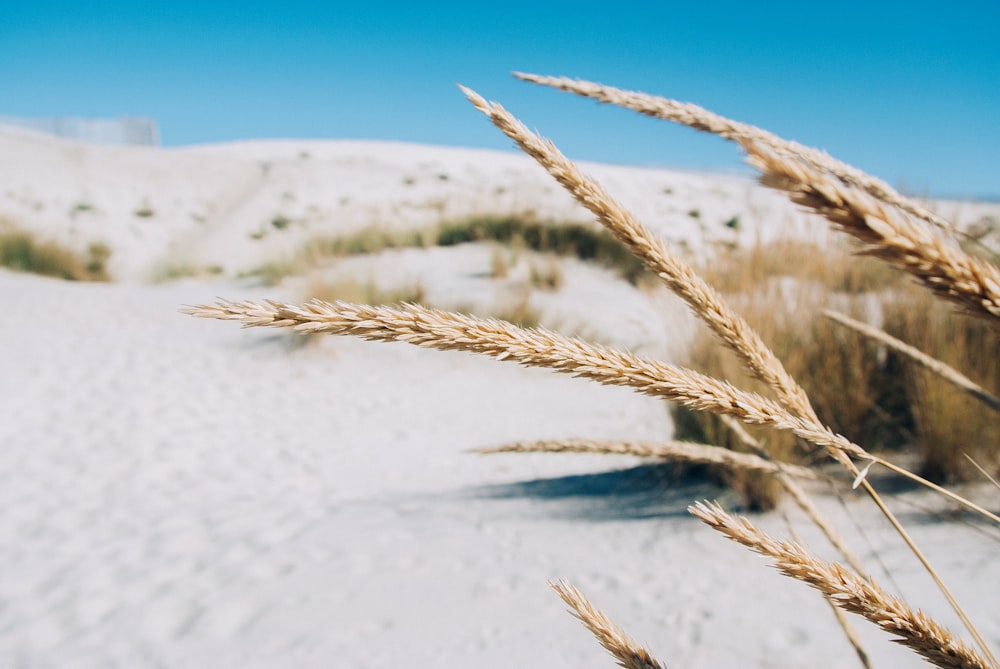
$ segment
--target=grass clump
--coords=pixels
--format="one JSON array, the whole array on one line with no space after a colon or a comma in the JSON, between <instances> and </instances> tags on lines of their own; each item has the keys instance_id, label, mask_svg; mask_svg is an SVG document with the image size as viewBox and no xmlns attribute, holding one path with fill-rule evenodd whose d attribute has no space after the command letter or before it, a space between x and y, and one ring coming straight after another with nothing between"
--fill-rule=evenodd
<instances>
[{"instance_id":1,"label":"grass clump","mask_svg":"<svg viewBox=\"0 0 1000 669\"><path fill-rule=\"evenodd\" d=\"M529 216L477 216L457 221L450 221L429 229L390 230L380 226L368 226L348 234L318 238L308 241L293 258L265 264L248 273L271 285L287 276L302 273L327 258L379 253L386 250L408 248L446 247L466 243L493 241L517 251L526 249L546 254L574 257L593 262L614 270L633 285L651 277L641 261L605 230L581 224L536 220ZM504 271L491 262L493 271Z\"/></svg>"},{"instance_id":2,"label":"grass clump","mask_svg":"<svg viewBox=\"0 0 1000 669\"><path fill-rule=\"evenodd\" d=\"M418 248L433 245L434 235L433 231L415 230L390 230L380 226L368 226L351 233L338 236L317 238L308 242L300 253L305 259L370 254L392 249L407 248Z\"/></svg>"},{"instance_id":3,"label":"grass clump","mask_svg":"<svg viewBox=\"0 0 1000 669\"><path fill-rule=\"evenodd\" d=\"M150 280L154 283L162 283L185 278L193 278L216 277L222 275L225 270L221 265L214 264L208 265L202 265L186 262L169 262L157 266L151 273Z\"/></svg>"},{"instance_id":4,"label":"grass clump","mask_svg":"<svg viewBox=\"0 0 1000 669\"><path fill-rule=\"evenodd\" d=\"M723 255L708 270L714 284L728 287L722 293L740 312L808 395L820 421L838 433L876 449L898 448L910 439L914 423L898 358L881 354L878 344L851 333L820 315L823 307L832 305L859 318L878 298L875 293L858 293L836 290L845 285L876 285L874 277L868 277L827 249L804 243L781 241ZM768 384L748 374L744 363L735 353L708 337L694 340L683 362L713 377L731 379L738 385L764 395L770 394ZM672 407L677 438L715 444L738 451L748 450L742 439L717 416L676 406ZM714 468L715 475L740 494L747 509L762 510L774 509L784 492L776 478L743 469ZM810 458L795 435L745 427L757 441L766 441L769 453L777 460L796 463ZM870 265L877 277L882 270Z\"/></svg>"},{"instance_id":5,"label":"grass clump","mask_svg":"<svg viewBox=\"0 0 1000 669\"><path fill-rule=\"evenodd\" d=\"M70 216L74 217L79 214L94 212L96 208L94 204L88 201L79 201L70 208Z\"/></svg>"},{"instance_id":6,"label":"grass clump","mask_svg":"<svg viewBox=\"0 0 1000 669\"><path fill-rule=\"evenodd\" d=\"M970 480L978 475L965 456L967 454L989 469L996 471L1000 463L996 445L1000 440L1000 423L994 413L930 372L902 357L890 354L890 358L897 358L908 410L912 415L915 446L920 458L919 474L939 483L952 483ZM1000 387L1000 347L994 327L980 319L955 317L954 309L922 291L910 289L883 304L884 331L938 360L964 372L981 386L994 391Z\"/></svg>"},{"instance_id":7,"label":"grass clump","mask_svg":"<svg viewBox=\"0 0 1000 669\"><path fill-rule=\"evenodd\" d=\"M31 273L74 281L109 281L110 277L107 270L107 262L111 254L110 247L103 243L96 242L89 245L86 254L80 254L51 240L40 240L30 233L22 230L8 229L0 231L0 265L16 271Z\"/></svg>"},{"instance_id":8,"label":"grass clump","mask_svg":"<svg viewBox=\"0 0 1000 669\"><path fill-rule=\"evenodd\" d=\"M904 285L905 276L873 258L862 255L851 255L856 247L841 240L825 242L822 248L816 243L792 238L781 238L768 242L742 247L724 247L719 249L712 263L701 268L702 275L712 285L725 294L733 294L759 290L762 285L770 279L787 278L810 282L827 287L831 292L855 295L869 293Z\"/></svg>"},{"instance_id":9,"label":"grass clump","mask_svg":"<svg viewBox=\"0 0 1000 669\"><path fill-rule=\"evenodd\" d=\"M530 266L529 280L531 285L542 290L554 291L561 288L565 279L562 267L558 259L554 254L549 253L537 259L532 259Z\"/></svg>"},{"instance_id":10,"label":"grass clump","mask_svg":"<svg viewBox=\"0 0 1000 669\"><path fill-rule=\"evenodd\" d=\"M917 456L919 474L937 483L964 481L977 474L963 454L996 468L999 459L992 447L1000 437L1000 426L990 412L908 358L820 316L825 305L861 320L881 321L886 332L956 369L967 371L985 388L1000 388L1000 352L993 327L981 319L957 318L952 308L905 281L901 274L870 258L856 257L801 241L781 240L723 253L704 274L732 300L807 393L821 421L853 441L865 441L871 449L882 451L905 450ZM747 376L741 360L709 339L695 340L685 362L717 378L740 379L740 385L766 394L766 384ZM702 440L738 450L745 450L737 436L715 416L678 407L673 410L679 438ZM719 470L719 476L739 492L750 509L769 509L775 507L782 492L773 478L741 470ZM782 460L797 461L804 456L791 435L768 434L769 451ZM750 428L751 434L763 439L762 431Z\"/></svg>"},{"instance_id":11,"label":"grass clump","mask_svg":"<svg viewBox=\"0 0 1000 669\"><path fill-rule=\"evenodd\" d=\"M516 264L517 260L517 254L512 250L500 244L493 244L491 251L490 262L490 277L498 279L504 279L508 277L512 266Z\"/></svg>"},{"instance_id":12,"label":"grass clump","mask_svg":"<svg viewBox=\"0 0 1000 669\"><path fill-rule=\"evenodd\" d=\"M578 223L561 223L550 221L539 221L529 217L517 216L484 216L446 223L438 230L437 245L446 246L470 242L493 241L520 246L533 251L563 256L575 257L585 261L591 261L615 270L630 283L635 284L648 275L644 265L606 230Z\"/></svg>"},{"instance_id":13,"label":"grass clump","mask_svg":"<svg viewBox=\"0 0 1000 669\"><path fill-rule=\"evenodd\" d=\"M505 321L524 328L536 328L542 324L542 313L531 304L530 291L525 290L514 299L502 300L491 309L486 312L487 316Z\"/></svg>"},{"instance_id":14,"label":"grass clump","mask_svg":"<svg viewBox=\"0 0 1000 669\"><path fill-rule=\"evenodd\" d=\"M361 281L351 278L326 281L314 277L308 282L306 291L310 298L318 299L330 302L334 301L359 302L393 305L405 303L419 303L425 300L426 295L424 287L418 282L411 285L392 289L384 288L371 279Z\"/></svg>"}]
</instances>

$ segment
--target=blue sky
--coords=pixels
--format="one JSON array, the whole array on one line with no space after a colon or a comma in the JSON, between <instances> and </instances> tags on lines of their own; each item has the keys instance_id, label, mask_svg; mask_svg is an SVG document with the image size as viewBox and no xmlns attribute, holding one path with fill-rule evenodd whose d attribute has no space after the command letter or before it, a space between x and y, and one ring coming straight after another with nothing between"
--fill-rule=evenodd
<instances>
[{"instance_id":1,"label":"blue sky","mask_svg":"<svg viewBox=\"0 0 1000 669\"><path fill-rule=\"evenodd\" d=\"M620 163L732 170L741 165L736 148L715 138L511 79L510 70L573 76L687 100L828 151L914 194L1000 196L1000 2L724 2L470 2L189 2L61 2L0 0L0 115L151 116L159 122L164 144L177 145L255 138L372 138L507 149L511 143L468 106L454 85L458 81L503 104L575 158Z\"/></svg>"}]
</instances>

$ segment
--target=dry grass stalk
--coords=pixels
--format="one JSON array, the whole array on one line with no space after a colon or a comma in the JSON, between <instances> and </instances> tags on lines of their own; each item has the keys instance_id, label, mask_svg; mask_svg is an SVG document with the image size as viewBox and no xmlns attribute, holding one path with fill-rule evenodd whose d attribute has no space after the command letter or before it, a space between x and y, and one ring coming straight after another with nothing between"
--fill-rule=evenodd
<instances>
[{"instance_id":1,"label":"dry grass stalk","mask_svg":"<svg viewBox=\"0 0 1000 669\"><path fill-rule=\"evenodd\" d=\"M779 473L775 478L792 499L806 515L820 530L830 543L843 557L857 575L865 574L865 570L860 560L841 535L827 520L799 484L784 473ZM870 669L869 657L854 628L841 610L828 600L838 624L856 653L863 667ZM722 421L737 437L745 447L763 457L768 457L765 449L740 423L729 416L720 416Z\"/></svg>"},{"instance_id":2,"label":"dry grass stalk","mask_svg":"<svg viewBox=\"0 0 1000 669\"><path fill-rule=\"evenodd\" d=\"M574 587L565 581L549 584L572 610L572 614L583 623L599 642L616 660L618 665L624 669L665 669L665 665L660 662L645 648L632 639L600 610L595 607Z\"/></svg>"},{"instance_id":3,"label":"dry grass stalk","mask_svg":"<svg viewBox=\"0 0 1000 669\"><path fill-rule=\"evenodd\" d=\"M566 440L545 440L529 442L516 442L496 447L480 448L473 452L484 454L544 452L551 453L582 453L628 455L658 458L666 460L705 464L713 464L774 474L783 473L796 477L814 480L820 477L809 468L791 464L771 461L752 454L741 453L717 446L677 441L661 443L629 441L570 439Z\"/></svg>"},{"instance_id":4,"label":"dry grass stalk","mask_svg":"<svg viewBox=\"0 0 1000 669\"><path fill-rule=\"evenodd\" d=\"M853 648L862 666L866 669L872 669L870 659L855 628L851 623L844 611L828 599L825 599L838 624L845 634L849 642Z\"/></svg>"},{"instance_id":5,"label":"dry grass stalk","mask_svg":"<svg viewBox=\"0 0 1000 669\"><path fill-rule=\"evenodd\" d=\"M735 416L745 422L790 431L809 442L867 460L876 459L859 446L817 423L793 415L775 402L692 370L642 358L629 353L564 336L548 330L521 328L504 321L442 311L411 304L392 307L323 302L315 300L299 306L270 301L261 303L221 301L214 305L194 306L183 311L193 316L239 321L247 327L289 327L301 333L350 335L378 341L403 341L423 347L474 352L535 367L541 367L590 379L603 384L629 387L643 394L679 402L694 409Z\"/></svg>"},{"instance_id":6,"label":"dry grass stalk","mask_svg":"<svg viewBox=\"0 0 1000 669\"><path fill-rule=\"evenodd\" d=\"M968 454L964 454L965 458L992 484L997 488L1000 489L1000 483L992 476Z\"/></svg>"},{"instance_id":7,"label":"dry grass stalk","mask_svg":"<svg viewBox=\"0 0 1000 669\"><path fill-rule=\"evenodd\" d=\"M899 210L886 205L859 188L845 184L795 156L784 155L761 143L749 141L742 144L748 153L748 161L762 172L761 181L764 185L786 192L793 201L822 215L839 228L868 245L866 252L911 274L936 295L954 302L970 313L987 318L1000 327L1000 269L985 261L970 256L951 240L946 239Z\"/></svg>"},{"instance_id":8,"label":"dry grass stalk","mask_svg":"<svg viewBox=\"0 0 1000 669\"><path fill-rule=\"evenodd\" d=\"M837 606L831 599L825 597L824 599L828 605L838 624L844 632L849 642L854 649L857 656L860 662L865 669L872 669L869 656L863 646L855 628L844 611ZM791 539L798 544L802 543L794 528L785 517L788 527ZM862 570L858 575L864 574Z\"/></svg>"},{"instance_id":9,"label":"dry grass stalk","mask_svg":"<svg viewBox=\"0 0 1000 669\"><path fill-rule=\"evenodd\" d=\"M1000 399L993 395L951 366L932 357L879 329L835 311L825 310L823 313L827 318L880 342L906 356L917 364L956 386L995 410L1000 411Z\"/></svg>"},{"instance_id":10,"label":"dry grass stalk","mask_svg":"<svg viewBox=\"0 0 1000 669\"><path fill-rule=\"evenodd\" d=\"M918 610L914 611L906 603L884 591L873 582L859 577L838 564L821 560L797 544L773 540L746 519L729 515L716 504L698 503L688 508L691 513L707 524L735 541L773 560L782 573L808 584L821 592L833 603L847 611L859 614L899 639L894 640L910 648L938 667L984 669L993 666L945 628Z\"/></svg>"},{"instance_id":11,"label":"dry grass stalk","mask_svg":"<svg viewBox=\"0 0 1000 669\"><path fill-rule=\"evenodd\" d=\"M829 173L845 183L862 189L878 199L945 230L952 230L952 226L943 219L911 199L902 195L886 183L832 157L822 151L787 140L758 127L732 120L693 104L634 91L628 91L588 81L515 72L514 76L524 81L547 86L632 110L644 115L677 123L737 142L752 141L759 142L784 155L799 157L815 168Z\"/></svg>"}]
</instances>

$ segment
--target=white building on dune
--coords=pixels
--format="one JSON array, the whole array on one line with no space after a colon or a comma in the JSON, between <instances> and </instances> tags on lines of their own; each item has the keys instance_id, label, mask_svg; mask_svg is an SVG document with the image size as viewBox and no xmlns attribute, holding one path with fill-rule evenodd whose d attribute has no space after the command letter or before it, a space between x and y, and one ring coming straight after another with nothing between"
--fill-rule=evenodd
<instances>
[{"instance_id":1,"label":"white building on dune","mask_svg":"<svg viewBox=\"0 0 1000 669\"><path fill-rule=\"evenodd\" d=\"M53 117L47 118L13 117L0 116L0 124L20 127L64 138L91 143L121 145L136 145L155 146L159 144L159 133L157 124L154 119L140 117L110 118Z\"/></svg>"}]
</instances>

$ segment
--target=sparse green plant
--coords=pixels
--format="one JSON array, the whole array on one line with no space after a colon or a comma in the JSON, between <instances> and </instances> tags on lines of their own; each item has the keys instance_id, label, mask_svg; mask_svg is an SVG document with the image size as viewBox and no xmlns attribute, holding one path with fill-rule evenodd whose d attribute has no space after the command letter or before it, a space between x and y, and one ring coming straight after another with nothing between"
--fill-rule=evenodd
<instances>
[{"instance_id":1,"label":"sparse green plant","mask_svg":"<svg viewBox=\"0 0 1000 669\"><path fill-rule=\"evenodd\" d=\"M274 283L286 276L303 273L325 259L346 256L378 253L389 249L449 246L466 243L493 241L509 246L515 259L521 249L580 258L615 270L625 279L634 285L652 279L640 261L606 231L582 224L535 220L531 215L518 216L477 216L458 221L448 221L434 228L393 230L378 226L367 226L350 233L328 237L318 237L306 242L294 257L267 263L248 273L262 278L266 283ZM251 234L252 239L262 239L267 233L265 228Z\"/></svg>"},{"instance_id":2,"label":"sparse green plant","mask_svg":"<svg viewBox=\"0 0 1000 669\"><path fill-rule=\"evenodd\" d=\"M70 215L75 216L79 214L91 212L96 209L94 204L88 201L77 201L70 209Z\"/></svg>"},{"instance_id":3,"label":"sparse green plant","mask_svg":"<svg viewBox=\"0 0 1000 669\"><path fill-rule=\"evenodd\" d=\"M378 253L387 249L408 248L417 248L425 246L425 238L429 233L423 230L406 229L402 230L392 230L376 225L365 227L350 233L337 236L317 238L307 242L301 252L302 258L311 259Z\"/></svg>"},{"instance_id":4,"label":"sparse green plant","mask_svg":"<svg viewBox=\"0 0 1000 669\"><path fill-rule=\"evenodd\" d=\"M152 283L162 283L187 278L201 278L220 275L224 273L224 268L218 264L204 265L184 261L180 262L167 262L157 265L148 277Z\"/></svg>"},{"instance_id":5,"label":"sparse green plant","mask_svg":"<svg viewBox=\"0 0 1000 669\"><path fill-rule=\"evenodd\" d=\"M16 271L32 273L75 281L104 281L109 280L106 263L111 253L110 248L102 243L91 243L87 255L82 255L51 240L40 240L30 233L13 227L0 229L0 265Z\"/></svg>"},{"instance_id":6,"label":"sparse green plant","mask_svg":"<svg viewBox=\"0 0 1000 669\"><path fill-rule=\"evenodd\" d=\"M155 211L149 203L143 203L138 207L134 210L133 215L139 218L150 218L155 216Z\"/></svg>"},{"instance_id":7,"label":"sparse green plant","mask_svg":"<svg viewBox=\"0 0 1000 669\"><path fill-rule=\"evenodd\" d=\"M438 230L437 243L441 246L449 246L462 243L491 240L506 243L516 244L523 243L525 248L538 252L575 257L617 270L622 277L634 284L648 277L645 266L617 240L605 230L578 223L542 221L526 216L479 216L460 221L447 222Z\"/></svg>"},{"instance_id":8,"label":"sparse green plant","mask_svg":"<svg viewBox=\"0 0 1000 669\"><path fill-rule=\"evenodd\" d=\"M112 251L108 245L102 242L94 242L88 245L86 262L84 267L86 274L98 280L108 280L107 266L107 262L110 258Z\"/></svg>"}]
</instances>

